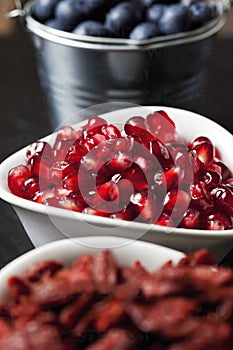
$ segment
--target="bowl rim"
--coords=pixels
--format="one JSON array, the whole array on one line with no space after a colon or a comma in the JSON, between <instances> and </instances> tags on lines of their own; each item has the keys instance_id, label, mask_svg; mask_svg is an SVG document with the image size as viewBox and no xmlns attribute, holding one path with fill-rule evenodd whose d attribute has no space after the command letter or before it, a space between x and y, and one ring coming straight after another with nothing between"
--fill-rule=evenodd
<instances>
[{"instance_id":1,"label":"bowl rim","mask_svg":"<svg viewBox=\"0 0 233 350\"><path fill-rule=\"evenodd\" d=\"M78 220L98 226L103 225L107 227L121 227L127 229L127 226L131 231L133 228L141 229L145 232L159 232L179 236L199 237L201 239L209 238L213 239L226 238L233 239L233 229L221 231L221 230L210 231L206 230L194 229L174 228L145 223L141 223L129 221L125 221L118 219L114 219L92 215L44 205L17 196L11 193L7 185L7 175L9 170L13 166L11 165L12 159L16 159L24 153L24 155L29 145L26 146L19 150L8 157L0 163L0 198L4 200L12 205L34 213L47 215L56 218L62 218L72 220ZM183 109L161 106L136 106L138 107L133 107L121 109L120 112L125 111L132 113L139 108L143 108L153 110L159 110L163 109L169 113L180 111L188 114L186 117L195 118L200 125L203 121L207 122L220 132L226 137L233 140L233 135L221 126L212 120L204 116ZM119 112L119 110L114 111L100 115L105 119L108 116ZM86 120L79 122L71 126L77 127L83 125ZM43 140L55 135L56 131L40 139Z\"/></svg>"},{"instance_id":2,"label":"bowl rim","mask_svg":"<svg viewBox=\"0 0 233 350\"><path fill-rule=\"evenodd\" d=\"M149 249L158 252L163 252L164 255L168 256L167 261L170 259L174 261L183 258L186 254L176 249L171 248L163 246L153 243L126 238L113 236L91 236L85 237L81 236L81 237L72 238L68 239L68 238L47 243L39 247L33 249L19 256L8 263L0 270L0 282L6 278L11 273L11 269L14 272L16 265L20 270L25 263L29 262L33 264L41 261L50 260L58 260L62 262L68 257L71 249L76 246L79 253L77 253L77 257L85 252L80 252L80 247L85 248L88 252L92 251L94 255L95 254L100 251L109 250L114 252L123 248L127 246L138 248L145 251ZM118 246L111 248L106 247L102 247L102 241L108 241L112 244L115 242L119 244L119 240L121 242ZM65 253L62 258L59 256L56 258L51 257L50 255L54 256L59 248L62 248ZM92 247L89 244L90 241L94 241L97 245ZM139 260L135 255L134 262Z\"/></svg>"},{"instance_id":3,"label":"bowl rim","mask_svg":"<svg viewBox=\"0 0 233 350\"><path fill-rule=\"evenodd\" d=\"M122 51L144 51L150 49L155 49L186 44L190 44L195 42L206 39L216 34L224 26L230 7L230 0L215 0L219 8L219 15L200 28L186 32L153 38L142 41L130 39L112 38L100 38L75 34L51 28L33 18L31 14L31 8L34 2L35 1L29 1L24 7L23 11L28 30L40 37L58 44L86 49L107 51L111 50Z\"/></svg>"}]
</instances>

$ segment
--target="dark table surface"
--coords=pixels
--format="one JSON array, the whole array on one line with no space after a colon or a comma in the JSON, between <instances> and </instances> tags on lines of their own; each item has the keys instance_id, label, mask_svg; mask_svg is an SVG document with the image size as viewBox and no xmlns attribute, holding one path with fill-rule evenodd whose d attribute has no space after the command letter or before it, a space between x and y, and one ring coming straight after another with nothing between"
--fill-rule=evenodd
<instances>
[{"instance_id":1,"label":"dark table surface","mask_svg":"<svg viewBox=\"0 0 233 350\"><path fill-rule=\"evenodd\" d=\"M49 119L44 97L38 80L34 56L34 52L29 38L26 32L16 23L15 28L11 35L0 37L0 156L1 161L17 150L37 139L47 134L52 130ZM218 122L232 133L233 131L233 33L231 36L227 31L227 35L220 35L216 42L208 73L207 84L202 96L202 105L200 111L203 114ZM11 206L0 200L0 267L21 254L33 248L20 222ZM233 248L231 252L225 259L224 263L233 267Z\"/></svg>"}]
</instances>

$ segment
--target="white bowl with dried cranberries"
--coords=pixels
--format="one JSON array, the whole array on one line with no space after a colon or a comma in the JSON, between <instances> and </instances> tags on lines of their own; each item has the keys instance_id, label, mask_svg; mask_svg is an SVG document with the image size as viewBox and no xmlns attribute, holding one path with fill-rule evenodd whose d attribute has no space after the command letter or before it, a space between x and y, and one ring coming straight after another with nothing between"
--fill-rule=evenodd
<instances>
[{"instance_id":1,"label":"white bowl with dried cranberries","mask_svg":"<svg viewBox=\"0 0 233 350\"><path fill-rule=\"evenodd\" d=\"M0 337L0 349L30 350L68 350L81 349L86 350L101 349L142 350L161 349L165 350L186 349L201 350L199 349L232 350L233 344L232 302L233 280L233 269L216 266L213 256L204 249L185 255L177 251L153 244L114 237L80 237L76 239L53 242L33 250L16 259L0 271L0 300L1 304L0 321L1 328Z\"/></svg>"},{"instance_id":2,"label":"white bowl with dried cranberries","mask_svg":"<svg viewBox=\"0 0 233 350\"><path fill-rule=\"evenodd\" d=\"M186 251L208 246L219 261L231 248L229 241L233 239L232 217L233 213L233 183L232 174L233 164L230 150L233 145L233 136L220 126L209 119L188 111L164 107L135 107L116 111L100 116L96 116L76 125L63 127L53 134L17 152L2 163L0 169L1 181L0 196L13 205L33 243L37 246L57 239L87 235L112 235L145 240Z\"/></svg>"}]
</instances>

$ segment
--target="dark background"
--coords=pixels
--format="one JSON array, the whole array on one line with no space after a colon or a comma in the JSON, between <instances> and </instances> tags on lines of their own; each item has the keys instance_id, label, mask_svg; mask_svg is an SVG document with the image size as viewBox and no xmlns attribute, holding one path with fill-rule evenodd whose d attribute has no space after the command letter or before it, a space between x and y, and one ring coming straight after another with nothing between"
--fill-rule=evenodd
<instances>
[{"instance_id":1,"label":"dark background","mask_svg":"<svg viewBox=\"0 0 233 350\"><path fill-rule=\"evenodd\" d=\"M34 53L28 33L15 21L9 23L4 21L0 15L0 52L0 162L12 153L35 140L49 133L51 128L44 98L39 83L35 64ZM201 113L218 122L232 133L233 131L233 16L231 15L226 25L216 40L214 51L209 68L206 87L202 98ZM11 206L0 200L0 267L15 257L32 248L32 246L27 237L25 232ZM223 263L230 264L233 268L233 249Z\"/></svg>"}]
</instances>

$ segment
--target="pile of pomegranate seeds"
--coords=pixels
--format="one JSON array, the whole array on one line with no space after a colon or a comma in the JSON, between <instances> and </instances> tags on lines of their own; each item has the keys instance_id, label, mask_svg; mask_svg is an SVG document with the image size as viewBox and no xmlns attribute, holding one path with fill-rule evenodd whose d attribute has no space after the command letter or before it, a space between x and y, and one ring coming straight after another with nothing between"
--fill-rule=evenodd
<instances>
[{"instance_id":1,"label":"pile of pomegranate seeds","mask_svg":"<svg viewBox=\"0 0 233 350\"><path fill-rule=\"evenodd\" d=\"M8 281L10 297L8 301L0 305L0 350L99 350L202 350L206 349L225 350L233 350L233 270L215 266L213 257L204 249L188 255L175 265L170 261L155 271L149 272L138 261L132 266L118 266L111 252L107 251L100 252L94 257L84 254L77 258L71 267L65 267L58 261L44 261L31 266L22 277L12 276Z\"/></svg>"},{"instance_id":2,"label":"pile of pomegranate seeds","mask_svg":"<svg viewBox=\"0 0 233 350\"><path fill-rule=\"evenodd\" d=\"M222 161L218 151L207 137L199 136L189 144L185 144L176 132L175 124L164 111L157 111L144 118L140 116L133 116L125 124L121 131L116 125L108 124L106 120L96 116L89 119L86 125L77 130L67 126L62 128L58 131L54 145L41 141L33 143L28 149L26 155L26 165L20 165L10 170L8 177L8 184L11 192L23 198L47 205L79 212L112 218L167 226L193 229L224 230L232 228L233 206L233 174Z\"/></svg>"}]
</instances>

